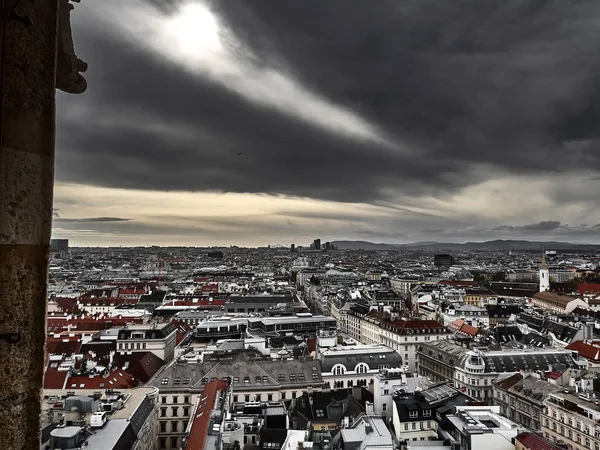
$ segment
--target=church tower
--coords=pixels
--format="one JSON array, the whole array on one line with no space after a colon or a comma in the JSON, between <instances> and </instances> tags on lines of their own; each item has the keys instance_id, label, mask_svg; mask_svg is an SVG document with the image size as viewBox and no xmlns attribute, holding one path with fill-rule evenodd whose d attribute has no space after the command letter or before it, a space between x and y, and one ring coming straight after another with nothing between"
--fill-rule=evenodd
<instances>
[{"instance_id":1,"label":"church tower","mask_svg":"<svg viewBox=\"0 0 600 450\"><path fill-rule=\"evenodd\" d=\"M545 251L543 251L541 263L539 271L539 292L545 292L550 290L550 281L548 264L546 260Z\"/></svg>"}]
</instances>

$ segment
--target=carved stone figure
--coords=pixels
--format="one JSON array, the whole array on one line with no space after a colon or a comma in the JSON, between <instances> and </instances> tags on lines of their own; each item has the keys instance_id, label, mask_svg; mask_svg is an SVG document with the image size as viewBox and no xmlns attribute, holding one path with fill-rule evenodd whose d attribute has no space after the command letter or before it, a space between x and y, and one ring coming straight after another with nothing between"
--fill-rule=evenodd
<instances>
[{"instance_id":1,"label":"carved stone figure","mask_svg":"<svg viewBox=\"0 0 600 450\"><path fill-rule=\"evenodd\" d=\"M84 92L87 87L87 83L85 79L80 73L87 71L87 64L76 56L74 48L70 18L70 14L74 7L70 2L80 3L80 0L59 0L58 22L57 61L56 88L65 92L73 94L79 94Z\"/></svg>"}]
</instances>

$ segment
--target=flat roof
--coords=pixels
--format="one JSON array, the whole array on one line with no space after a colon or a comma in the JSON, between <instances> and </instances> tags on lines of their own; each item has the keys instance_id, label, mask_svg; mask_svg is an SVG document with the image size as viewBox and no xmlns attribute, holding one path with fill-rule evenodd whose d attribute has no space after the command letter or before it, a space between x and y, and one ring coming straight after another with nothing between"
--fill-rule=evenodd
<instances>
[{"instance_id":1,"label":"flat roof","mask_svg":"<svg viewBox=\"0 0 600 450\"><path fill-rule=\"evenodd\" d=\"M129 421L125 419L110 419L103 428L94 430L97 432L87 439L85 447L86 450L103 450L112 449L117 443L123 434L127 429L129 425Z\"/></svg>"},{"instance_id":2,"label":"flat roof","mask_svg":"<svg viewBox=\"0 0 600 450\"><path fill-rule=\"evenodd\" d=\"M138 408L146 396L158 393L158 389L153 387L138 387L126 392L130 395L124 403L123 409L117 410L113 413L108 416L109 420L120 419L129 419Z\"/></svg>"},{"instance_id":3,"label":"flat roof","mask_svg":"<svg viewBox=\"0 0 600 450\"><path fill-rule=\"evenodd\" d=\"M261 322L267 325L272 325L286 323L307 323L316 321L320 321L337 322L333 317L323 315L301 316L295 315L293 316L269 317L265 317L249 318L248 321L251 322Z\"/></svg>"}]
</instances>

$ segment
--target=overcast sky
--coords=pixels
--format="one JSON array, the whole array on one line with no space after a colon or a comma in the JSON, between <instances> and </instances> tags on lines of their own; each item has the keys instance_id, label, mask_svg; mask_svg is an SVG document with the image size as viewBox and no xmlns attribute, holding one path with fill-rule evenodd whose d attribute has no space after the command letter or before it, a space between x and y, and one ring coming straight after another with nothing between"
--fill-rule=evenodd
<instances>
[{"instance_id":1,"label":"overcast sky","mask_svg":"<svg viewBox=\"0 0 600 450\"><path fill-rule=\"evenodd\" d=\"M600 1L572 0L359 0L103 0L78 3L72 14L76 51L88 64L88 90L80 97L58 93L54 237L69 237L74 245L227 245L305 244L318 236L324 240L349 239L400 243L427 240L458 242L504 238L600 243L600 149Z\"/></svg>"}]
</instances>

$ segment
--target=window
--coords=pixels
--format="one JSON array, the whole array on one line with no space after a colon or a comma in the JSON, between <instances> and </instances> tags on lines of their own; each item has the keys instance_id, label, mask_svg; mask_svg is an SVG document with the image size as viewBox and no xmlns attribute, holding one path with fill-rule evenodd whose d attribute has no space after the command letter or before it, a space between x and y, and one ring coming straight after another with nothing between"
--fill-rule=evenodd
<instances>
[{"instance_id":1,"label":"window","mask_svg":"<svg viewBox=\"0 0 600 450\"><path fill-rule=\"evenodd\" d=\"M385 411L386 413L387 405L387 404L383 403L382 408L384 413Z\"/></svg>"},{"instance_id":2,"label":"window","mask_svg":"<svg viewBox=\"0 0 600 450\"><path fill-rule=\"evenodd\" d=\"M417 418L418 416L418 411L414 410L415 411L409 411L409 418Z\"/></svg>"},{"instance_id":3,"label":"window","mask_svg":"<svg viewBox=\"0 0 600 450\"><path fill-rule=\"evenodd\" d=\"M190 404L190 400L189 396L184 396L184 403L188 404L189 402Z\"/></svg>"},{"instance_id":4,"label":"window","mask_svg":"<svg viewBox=\"0 0 600 450\"><path fill-rule=\"evenodd\" d=\"M287 393L283 392L281 394L281 399L284 400L286 399L286 394Z\"/></svg>"},{"instance_id":5,"label":"window","mask_svg":"<svg viewBox=\"0 0 600 450\"><path fill-rule=\"evenodd\" d=\"M183 410L183 415L185 416L189 416L189 407L184 407Z\"/></svg>"},{"instance_id":6,"label":"window","mask_svg":"<svg viewBox=\"0 0 600 450\"><path fill-rule=\"evenodd\" d=\"M178 396L173 396L173 400L172 403L177 404L178 402Z\"/></svg>"},{"instance_id":7,"label":"window","mask_svg":"<svg viewBox=\"0 0 600 450\"><path fill-rule=\"evenodd\" d=\"M412 430L416 430L416 422L412 422Z\"/></svg>"},{"instance_id":8,"label":"window","mask_svg":"<svg viewBox=\"0 0 600 450\"><path fill-rule=\"evenodd\" d=\"M384 391L384 395L389 395L389 389L385 389Z\"/></svg>"},{"instance_id":9,"label":"window","mask_svg":"<svg viewBox=\"0 0 600 450\"><path fill-rule=\"evenodd\" d=\"M245 395L245 402L248 403L250 402L250 397L249 395Z\"/></svg>"},{"instance_id":10,"label":"window","mask_svg":"<svg viewBox=\"0 0 600 450\"><path fill-rule=\"evenodd\" d=\"M238 402L238 395L234 395L233 397L233 401L236 402Z\"/></svg>"},{"instance_id":11,"label":"window","mask_svg":"<svg viewBox=\"0 0 600 450\"><path fill-rule=\"evenodd\" d=\"M404 426L404 430L407 431L408 431L409 427L408 423L405 423Z\"/></svg>"},{"instance_id":12,"label":"window","mask_svg":"<svg viewBox=\"0 0 600 450\"><path fill-rule=\"evenodd\" d=\"M169 381L169 378L167 377L163 378L162 377L161 384L162 385L167 385Z\"/></svg>"},{"instance_id":13,"label":"window","mask_svg":"<svg viewBox=\"0 0 600 450\"><path fill-rule=\"evenodd\" d=\"M237 376L233 378L233 382L236 383L240 382L239 381L239 376L238 378Z\"/></svg>"},{"instance_id":14,"label":"window","mask_svg":"<svg viewBox=\"0 0 600 450\"><path fill-rule=\"evenodd\" d=\"M161 400L162 404L166 404L166 396L162 396Z\"/></svg>"},{"instance_id":15,"label":"window","mask_svg":"<svg viewBox=\"0 0 600 450\"><path fill-rule=\"evenodd\" d=\"M178 407L172 407L172 415L173 417L177 417L178 413Z\"/></svg>"},{"instance_id":16,"label":"window","mask_svg":"<svg viewBox=\"0 0 600 450\"><path fill-rule=\"evenodd\" d=\"M171 437L171 447L175 449L178 448L178 438L176 437Z\"/></svg>"},{"instance_id":17,"label":"window","mask_svg":"<svg viewBox=\"0 0 600 450\"><path fill-rule=\"evenodd\" d=\"M292 392L292 399L295 399L296 397L296 392Z\"/></svg>"},{"instance_id":18,"label":"window","mask_svg":"<svg viewBox=\"0 0 600 450\"><path fill-rule=\"evenodd\" d=\"M166 431L166 427L167 423L165 422L160 422L160 432L165 433Z\"/></svg>"},{"instance_id":19,"label":"window","mask_svg":"<svg viewBox=\"0 0 600 450\"><path fill-rule=\"evenodd\" d=\"M159 445L161 449L165 449L166 447L166 439L165 437L161 437L159 440Z\"/></svg>"},{"instance_id":20,"label":"window","mask_svg":"<svg viewBox=\"0 0 600 450\"><path fill-rule=\"evenodd\" d=\"M272 401L273 400L273 396L272 394L268 394L267 399L268 397L268 401Z\"/></svg>"},{"instance_id":21,"label":"window","mask_svg":"<svg viewBox=\"0 0 600 450\"><path fill-rule=\"evenodd\" d=\"M183 381L184 386L185 384L189 384L191 380L190 377L185 377L184 376Z\"/></svg>"},{"instance_id":22,"label":"window","mask_svg":"<svg viewBox=\"0 0 600 450\"><path fill-rule=\"evenodd\" d=\"M161 417L166 417L167 408L166 407L162 407L164 408L161 408Z\"/></svg>"},{"instance_id":23,"label":"window","mask_svg":"<svg viewBox=\"0 0 600 450\"><path fill-rule=\"evenodd\" d=\"M173 384L175 385L179 385L181 382L181 378L179 377L175 377L174 380Z\"/></svg>"},{"instance_id":24,"label":"window","mask_svg":"<svg viewBox=\"0 0 600 450\"><path fill-rule=\"evenodd\" d=\"M250 383L250 378L249 376L245 376L244 379L244 383Z\"/></svg>"},{"instance_id":25,"label":"window","mask_svg":"<svg viewBox=\"0 0 600 450\"><path fill-rule=\"evenodd\" d=\"M171 424L171 431L173 432L177 432L178 430L178 422L176 421L172 421Z\"/></svg>"}]
</instances>

